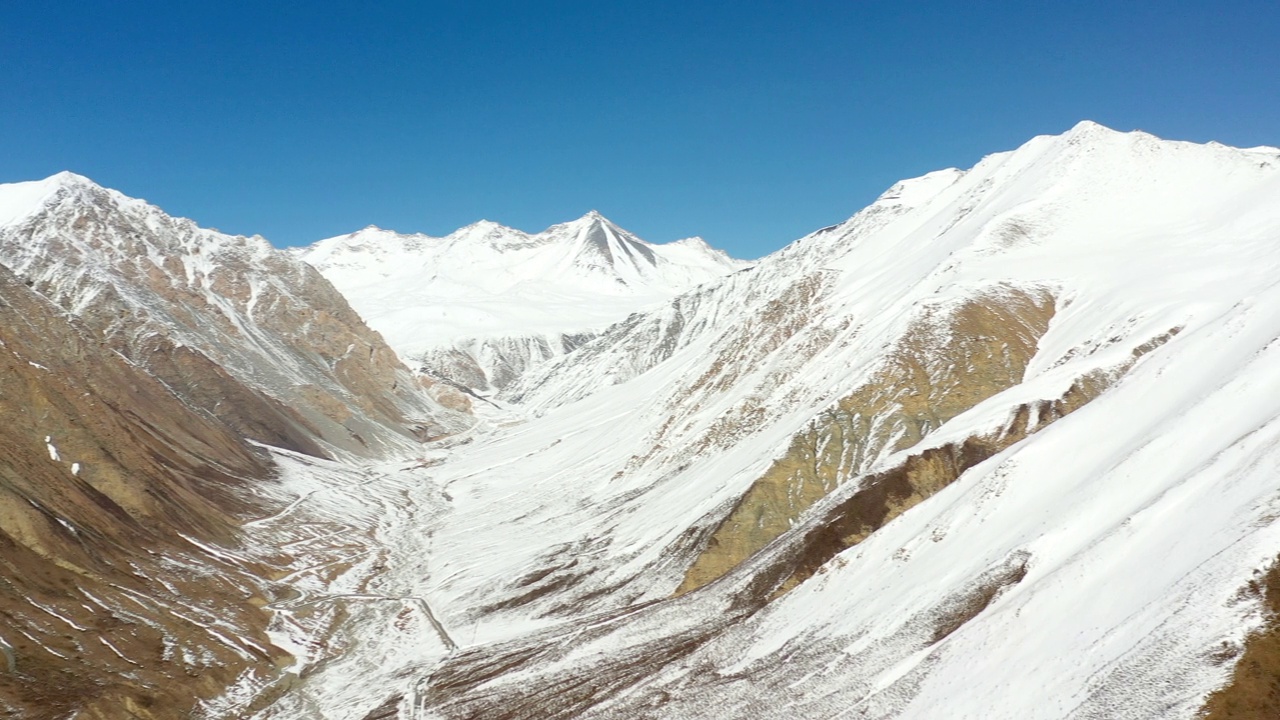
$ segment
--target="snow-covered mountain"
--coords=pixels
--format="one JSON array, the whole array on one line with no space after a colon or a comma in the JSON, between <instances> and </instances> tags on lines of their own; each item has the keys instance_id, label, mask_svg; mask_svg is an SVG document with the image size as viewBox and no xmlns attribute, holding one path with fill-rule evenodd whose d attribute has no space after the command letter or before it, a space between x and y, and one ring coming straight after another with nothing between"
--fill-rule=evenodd
<instances>
[{"instance_id":1,"label":"snow-covered mountain","mask_svg":"<svg viewBox=\"0 0 1280 720\"><path fill-rule=\"evenodd\" d=\"M593 211L580 218L533 235L483 220L442 238L401 234L372 227L294 251L336 285L371 326L383 334L401 357L433 374L482 392L503 388L539 363L563 355L611 324L639 310L657 305L682 292L750 265L733 259L696 237L665 244L648 244Z\"/></svg>"},{"instance_id":2,"label":"snow-covered mountain","mask_svg":"<svg viewBox=\"0 0 1280 720\"><path fill-rule=\"evenodd\" d=\"M508 408L389 461L327 460L271 449L278 482L255 484L234 551L215 556L238 568L271 567L264 599L269 626L244 614L243 637L273 643L215 698L202 691L196 718L442 718L1117 718L1276 717L1280 616L1280 491L1280 150L1167 141L1085 123L961 169L944 170L900 183L845 222L810 234L767 258L631 313L504 383ZM482 239L415 266L446 297L447 263L458 262L458 298L533 292L558 267L595 298L645 283L618 231L593 217L529 237L495 227L476 229ZM407 267L447 240L381 235L366 251L325 241L354 277L386 264L386 285L409 288ZM13 673L42 631L81 636L22 607L26 641L0 630L10 674L0 674L0 700L42 685ZM537 265L540 247L606 248L611 261ZM27 383L40 381L26 336L5 368ZM380 296L385 311L431 305L408 291ZM33 295L0 272L0 299L31 305ZM162 663L138 644L116 654L144 669ZM0 456L0 475L36 462L29 451ZM102 682L114 692L127 681L115 664ZM148 312L183 306L161 295ZM19 589L33 581L11 571L3 578ZM128 699L162 696L138 684ZM63 287L31 275L33 289ZM401 260L359 260L362 252ZM63 236L80 243L73 221Z\"/></svg>"},{"instance_id":3,"label":"snow-covered mountain","mask_svg":"<svg viewBox=\"0 0 1280 720\"><path fill-rule=\"evenodd\" d=\"M397 455L409 452L427 437L452 433L470 424L465 398L449 387L422 387L377 334L368 329L340 294L311 267L260 239L223 235L67 172L41 181L0 185L0 261L111 343L114 348L165 382L189 403L214 414L242 434L262 442L315 454Z\"/></svg>"},{"instance_id":4,"label":"snow-covered mountain","mask_svg":"<svg viewBox=\"0 0 1280 720\"><path fill-rule=\"evenodd\" d=\"M751 269L679 296L662 308L630 318L511 386L533 415L527 422L403 468L429 488L431 538L415 538L370 586L387 596L427 598L447 636L398 651L377 690L352 691L355 678L334 669L261 715L290 718L316 702L337 717L846 717L1193 718L1211 690L1226 683L1250 632L1264 625L1256 579L1280 549L1274 469L1280 460L1280 309L1280 151L1171 142L1083 123L1064 135L1040 137L965 171L948 170L901 183L847 222L805 237ZM342 632L366 640L347 660L348 673L387 653L384 620L365 616Z\"/></svg>"}]
</instances>

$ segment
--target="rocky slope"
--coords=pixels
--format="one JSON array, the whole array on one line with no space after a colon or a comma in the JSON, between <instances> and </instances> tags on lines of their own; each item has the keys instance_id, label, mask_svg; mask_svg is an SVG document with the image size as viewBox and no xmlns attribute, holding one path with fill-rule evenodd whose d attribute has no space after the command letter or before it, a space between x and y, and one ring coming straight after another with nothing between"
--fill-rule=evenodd
<instances>
[{"instance_id":1,"label":"rocky slope","mask_svg":"<svg viewBox=\"0 0 1280 720\"><path fill-rule=\"evenodd\" d=\"M467 400L449 387L426 387L405 368L377 334L368 329L339 293L312 268L257 238L232 237L208 230L67 172L42 181L0 186L0 258L37 291L58 303L122 354L146 368L191 405L208 411L242 434L265 443L314 454L336 453L371 456L410 452L424 438L452 433L468 425Z\"/></svg>"},{"instance_id":2,"label":"rocky slope","mask_svg":"<svg viewBox=\"0 0 1280 720\"><path fill-rule=\"evenodd\" d=\"M443 238L401 234L372 227L295 251L334 283L373 327L383 333L402 358L432 374L486 394L504 388L541 363L564 355L609 325L638 310L657 305L686 290L748 266L694 238L658 245L647 243L593 211L579 219L533 235L485 221L461 229Z\"/></svg>"},{"instance_id":3,"label":"rocky slope","mask_svg":"<svg viewBox=\"0 0 1280 720\"><path fill-rule=\"evenodd\" d=\"M16 718L171 718L187 711L201 698L211 698L246 671L268 674L287 656L267 639L265 567L236 559L231 549L236 543L238 521L250 508L243 493L247 485L268 480L269 462L218 421L183 404L165 386L0 266L0 370L5 382L0 397L0 421L6 429L0 448L0 671L0 715Z\"/></svg>"}]
</instances>

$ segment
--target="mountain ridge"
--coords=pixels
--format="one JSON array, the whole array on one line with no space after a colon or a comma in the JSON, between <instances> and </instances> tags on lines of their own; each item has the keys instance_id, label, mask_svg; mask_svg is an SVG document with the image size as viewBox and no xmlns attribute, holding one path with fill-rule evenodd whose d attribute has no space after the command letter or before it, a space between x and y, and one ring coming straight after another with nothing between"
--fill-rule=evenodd
<instances>
[{"instance_id":1,"label":"mountain ridge","mask_svg":"<svg viewBox=\"0 0 1280 720\"><path fill-rule=\"evenodd\" d=\"M1274 401L1247 401L1250 390L1275 387L1275 274L1258 269L1280 267L1280 152L1180 143L1083 124L923 182L905 181L844 223L811 234L755 265L620 324L510 386L532 419L519 436L486 438L440 468L445 487L467 489L437 530L435 554L447 578L432 585L445 624L479 627L481 642L435 669L427 697L439 717L625 717L756 716L829 716L862 708L875 717L990 717L993 708L1023 717L1191 717L1225 672L1201 657L1238 641L1252 611L1229 600L1276 551L1268 475L1277 440ZM1130 542L1160 561L1124 552ZM1035 650L1000 642L1025 637Z\"/></svg>"},{"instance_id":2,"label":"mountain ridge","mask_svg":"<svg viewBox=\"0 0 1280 720\"><path fill-rule=\"evenodd\" d=\"M569 351L583 340L633 312L662 301L696 285L748 266L699 240L687 239L660 245L645 242L593 210L578 218L531 234L483 220L438 238L368 228L291 251L315 266L348 296L358 311L388 338L401 356L432 374L481 392L497 391L533 366Z\"/></svg>"},{"instance_id":3,"label":"mountain ridge","mask_svg":"<svg viewBox=\"0 0 1280 720\"><path fill-rule=\"evenodd\" d=\"M318 272L260 238L224 235L68 172L41 181L0 186L0 207L9 220L0 225L0 261L115 345L117 350L160 377L189 402L222 417L251 438L312 454L342 453L377 454L415 446L413 425L439 423L429 434L459 429L470 421L442 405L403 367L378 335L367 328L344 299ZM435 394L456 403L448 387ZM344 409L348 404L363 409L359 417Z\"/></svg>"}]
</instances>

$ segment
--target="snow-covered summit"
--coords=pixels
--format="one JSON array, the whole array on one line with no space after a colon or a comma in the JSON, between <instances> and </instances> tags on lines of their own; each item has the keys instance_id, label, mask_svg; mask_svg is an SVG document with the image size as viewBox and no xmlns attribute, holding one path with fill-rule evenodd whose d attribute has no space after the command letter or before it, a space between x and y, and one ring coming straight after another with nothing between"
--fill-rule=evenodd
<instances>
[{"instance_id":1,"label":"snow-covered summit","mask_svg":"<svg viewBox=\"0 0 1280 720\"><path fill-rule=\"evenodd\" d=\"M647 243L593 210L579 218L532 234L488 221L480 221L442 237L400 233L371 227L294 251L335 284L370 325L382 333L403 358L424 362L428 369L477 388L501 385L527 366L571 349L578 341L635 312L661 303L680 293L749 265L694 238L666 244Z\"/></svg>"},{"instance_id":2,"label":"snow-covered summit","mask_svg":"<svg viewBox=\"0 0 1280 720\"><path fill-rule=\"evenodd\" d=\"M0 184L0 226L10 225L19 222L37 212L60 196L71 192L96 190L107 192L85 177L68 171L63 171L41 180Z\"/></svg>"}]
</instances>

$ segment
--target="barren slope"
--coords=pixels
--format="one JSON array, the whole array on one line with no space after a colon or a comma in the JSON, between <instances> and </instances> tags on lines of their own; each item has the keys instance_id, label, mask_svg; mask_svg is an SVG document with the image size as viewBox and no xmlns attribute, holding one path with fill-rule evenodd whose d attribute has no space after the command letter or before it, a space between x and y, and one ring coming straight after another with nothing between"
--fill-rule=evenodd
<instances>
[{"instance_id":1,"label":"barren slope","mask_svg":"<svg viewBox=\"0 0 1280 720\"><path fill-rule=\"evenodd\" d=\"M248 510L243 493L246 484L267 481L269 463L217 421L189 408L152 377L124 359L0 265L0 373L5 378L0 400L0 421L6 429L0 453L0 663L0 714L17 718L170 718L189 710L199 698L214 696L246 670L270 673L285 654L268 641L262 566L238 562L213 545L234 545L239 517Z\"/></svg>"}]
</instances>

